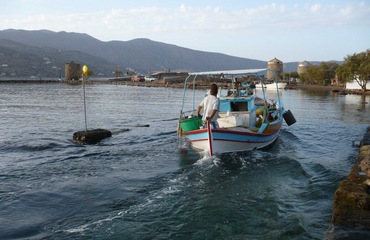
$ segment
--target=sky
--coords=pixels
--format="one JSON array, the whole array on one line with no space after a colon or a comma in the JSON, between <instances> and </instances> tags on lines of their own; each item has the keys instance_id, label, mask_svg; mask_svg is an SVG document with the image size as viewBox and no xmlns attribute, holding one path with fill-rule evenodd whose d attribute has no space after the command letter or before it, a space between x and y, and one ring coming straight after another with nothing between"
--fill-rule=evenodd
<instances>
[{"instance_id":1,"label":"sky","mask_svg":"<svg viewBox=\"0 0 370 240\"><path fill-rule=\"evenodd\" d=\"M85 33L102 41L127 41L138 38L145 38L182 47L209 52L216 52L238 57L268 61L276 57L283 62L304 61L319 61L342 60L347 56L370 49L370 0L283 0L279 1L257 0L191 0L187 1L165 0L89 0L0 0L0 30L10 29L63 31L70 32Z\"/></svg>"}]
</instances>

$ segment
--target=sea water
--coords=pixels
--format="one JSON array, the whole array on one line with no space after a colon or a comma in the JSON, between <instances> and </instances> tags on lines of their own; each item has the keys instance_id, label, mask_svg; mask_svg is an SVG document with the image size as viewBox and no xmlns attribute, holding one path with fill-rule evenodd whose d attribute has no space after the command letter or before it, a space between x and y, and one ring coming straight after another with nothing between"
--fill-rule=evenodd
<instances>
[{"instance_id":1,"label":"sea water","mask_svg":"<svg viewBox=\"0 0 370 240\"><path fill-rule=\"evenodd\" d=\"M341 95L327 91L282 90L280 95L286 109L291 109L297 122L289 128L285 123L275 144L270 149L230 154L225 154L213 157L188 149L180 148L176 130L182 102L182 89L138 87L108 84L94 84L86 86L86 101L87 125L89 129L102 128L112 131L113 136L95 145L76 145L71 142L73 133L84 129L83 91L81 85L67 85L62 83L46 84L0 84L0 239L273 239L323 239L328 231L332 214L334 193L340 183L348 174L355 161L359 148L352 143L361 140L370 122L370 96ZM343 235L367 234L358 229L343 229ZM204 91L198 90L195 95L197 102L204 98ZM140 127L146 124L150 127Z\"/></svg>"}]
</instances>

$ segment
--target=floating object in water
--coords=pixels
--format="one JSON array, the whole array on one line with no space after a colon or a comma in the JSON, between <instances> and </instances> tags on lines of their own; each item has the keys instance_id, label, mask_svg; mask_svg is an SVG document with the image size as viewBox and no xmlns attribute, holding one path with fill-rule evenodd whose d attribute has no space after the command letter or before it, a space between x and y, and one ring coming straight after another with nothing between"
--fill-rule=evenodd
<instances>
[{"instance_id":1,"label":"floating object in water","mask_svg":"<svg viewBox=\"0 0 370 240\"><path fill-rule=\"evenodd\" d=\"M126 129L121 129L113 131L112 134L112 135L116 134L120 134L120 133L129 131L131 129L124 128Z\"/></svg>"},{"instance_id":2,"label":"floating object in water","mask_svg":"<svg viewBox=\"0 0 370 240\"><path fill-rule=\"evenodd\" d=\"M137 124L136 127L150 127L150 125L148 124Z\"/></svg>"}]
</instances>

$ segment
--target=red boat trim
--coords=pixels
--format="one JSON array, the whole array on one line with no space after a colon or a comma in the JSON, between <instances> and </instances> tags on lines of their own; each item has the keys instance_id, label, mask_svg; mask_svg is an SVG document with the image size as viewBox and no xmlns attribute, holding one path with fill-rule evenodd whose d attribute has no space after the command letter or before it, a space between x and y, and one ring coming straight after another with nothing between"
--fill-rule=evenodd
<instances>
[{"instance_id":1,"label":"red boat trim","mask_svg":"<svg viewBox=\"0 0 370 240\"><path fill-rule=\"evenodd\" d=\"M208 136L209 148L210 156L213 156L213 145L212 130L210 125L210 121L207 121L207 128Z\"/></svg>"}]
</instances>

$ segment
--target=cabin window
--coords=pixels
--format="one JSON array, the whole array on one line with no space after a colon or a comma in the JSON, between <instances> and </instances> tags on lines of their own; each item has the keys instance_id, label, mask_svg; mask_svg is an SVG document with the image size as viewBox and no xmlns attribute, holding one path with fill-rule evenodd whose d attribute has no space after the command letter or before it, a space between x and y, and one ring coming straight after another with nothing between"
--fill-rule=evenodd
<instances>
[{"instance_id":1,"label":"cabin window","mask_svg":"<svg viewBox=\"0 0 370 240\"><path fill-rule=\"evenodd\" d=\"M234 102L230 103L232 104L232 111L248 111L248 103L246 102Z\"/></svg>"},{"instance_id":2,"label":"cabin window","mask_svg":"<svg viewBox=\"0 0 370 240\"><path fill-rule=\"evenodd\" d=\"M248 102L239 102L221 101L220 104L220 112L237 111L248 111Z\"/></svg>"}]
</instances>

